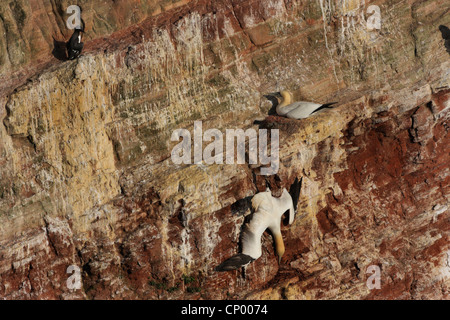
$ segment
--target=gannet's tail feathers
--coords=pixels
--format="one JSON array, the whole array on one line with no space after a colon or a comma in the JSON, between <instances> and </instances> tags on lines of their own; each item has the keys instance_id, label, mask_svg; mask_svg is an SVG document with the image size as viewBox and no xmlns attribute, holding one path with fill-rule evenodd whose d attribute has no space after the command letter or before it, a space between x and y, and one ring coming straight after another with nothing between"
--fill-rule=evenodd
<instances>
[{"instance_id":1,"label":"gannet's tail feathers","mask_svg":"<svg viewBox=\"0 0 450 320\"><path fill-rule=\"evenodd\" d=\"M312 112L313 113L315 113L322 109L327 108L332 108L334 107L330 107L333 105L337 103L338 102L333 102L329 103L323 104L321 106Z\"/></svg>"},{"instance_id":2,"label":"gannet's tail feathers","mask_svg":"<svg viewBox=\"0 0 450 320\"><path fill-rule=\"evenodd\" d=\"M256 259L254 259L248 255L240 253L228 259L215 268L216 271L228 271L238 269L249 264L250 263L255 260Z\"/></svg>"}]
</instances>

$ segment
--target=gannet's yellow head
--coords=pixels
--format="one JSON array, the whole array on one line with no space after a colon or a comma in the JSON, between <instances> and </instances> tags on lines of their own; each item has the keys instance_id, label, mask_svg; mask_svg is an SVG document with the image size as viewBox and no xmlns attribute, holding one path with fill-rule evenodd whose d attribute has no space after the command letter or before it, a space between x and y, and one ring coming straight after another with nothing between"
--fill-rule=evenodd
<instances>
[{"instance_id":1,"label":"gannet's yellow head","mask_svg":"<svg viewBox=\"0 0 450 320\"><path fill-rule=\"evenodd\" d=\"M285 90L284 90L280 92L280 94L283 100L282 101L280 105L280 107L282 107L288 105L292 103L292 95L289 91Z\"/></svg>"}]
</instances>

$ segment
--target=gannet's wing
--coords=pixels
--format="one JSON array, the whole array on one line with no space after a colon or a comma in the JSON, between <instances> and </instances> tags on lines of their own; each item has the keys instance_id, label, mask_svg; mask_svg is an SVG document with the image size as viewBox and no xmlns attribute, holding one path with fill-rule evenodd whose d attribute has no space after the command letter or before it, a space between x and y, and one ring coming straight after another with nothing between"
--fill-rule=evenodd
<instances>
[{"instance_id":1,"label":"gannet's wing","mask_svg":"<svg viewBox=\"0 0 450 320\"><path fill-rule=\"evenodd\" d=\"M240 253L228 259L215 268L216 271L228 271L237 269L246 265L250 263L255 260L251 257L245 254Z\"/></svg>"},{"instance_id":2,"label":"gannet's wing","mask_svg":"<svg viewBox=\"0 0 450 320\"><path fill-rule=\"evenodd\" d=\"M324 108L328 108L331 105L336 103L336 102L324 104L320 104L311 102L305 102L301 101L303 102L297 102L298 106L298 107L286 113L286 117L294 119L301 119L309 117L312 113L316 112Z\"/></svg>"},{"instance_id":3,"label":"gannet's wing","mask_svg":"<svg viewBox=\"0 0 450 320\"><path fill-rule=\"evenodd\" d=\"M302 176L300 180L298 180L297 176L294 181L289 190L289 194L291 195L293 204L294 211L296 212L299 198L300 192L301 190L303 177Z\"/></svg>"},{"instance_id":4,"label":"gannet's wing","mask_svg":"<svg viewBox=\"0 0 450 320\"><path fill-rule=\"evenodd\" d=\"M301 107L302 103L300 102L294 102L286 106L282 107L281 106L276 108L276 110L277 114L283 116L296 109L299 107Z\"/></svg>"},{"instance_id":5,"label":"gannet's wing","mask_svg":"<svg viewBox=\"0 0 450 320\"><path fill-rule=\"evenodd\" d=\"M325 108L334 108L330 106L333 106L331 105L338 103L336 102L332 102L330 103L322 104L319 108L313 111L313 113L316 113L321 110Z\"/></svg>"},{"instance_id":6,"label":"gannet's wing","mask_svg":"<svg viewBox=\"0 0 450 320\"><path fill-rule=\"evenodd\" d=\"M301 101L303 102L296 102L297 107L286 113L286 117L294 119L300 119L308 117L312 113L317 109L321 107L321 104L319 104L311 102L305 102Z\"/></svg>"},{"instance_id":7,"label":"gannet's wing","mask_svg":"<svg viewBox=\"0 0 450 320\"><path fill-rule=\"evenodd\" d=\"M234 270L244 266L252 262L260 257L262 253L261 244L261 238L262 234L267 227L270 221L267 221L267 214L258 211L254 213L250 223L246 223L241 236L242 252L226 260L216 268L216 271L225 271Z\"/></svg>"},{"instance_id":8,"label":"gannet's wing","mask_svg":"<svg viewBox=\"0 0 450 320\"><path fill-rule=\"evenodd\" d=\"M254 212L250 222L245 225L241 238L242 249L242 253L250 256L256 260L260 257L262 253L261 244L261 239L262 235L272 222L274 218L270 213L262 209L257 210L259 211Z\"/></svg>"}]
</instances>

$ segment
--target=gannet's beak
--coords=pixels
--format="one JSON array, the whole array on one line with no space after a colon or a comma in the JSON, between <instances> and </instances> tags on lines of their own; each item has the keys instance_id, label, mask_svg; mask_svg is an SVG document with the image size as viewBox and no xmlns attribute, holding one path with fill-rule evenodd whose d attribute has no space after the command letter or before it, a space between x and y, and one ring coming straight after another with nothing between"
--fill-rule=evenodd
<instances>
[{"instance_id":1,"label":"gannet's beak","mask_svg":"<svg viewBox=\"0 0 450 320\"><path fill-rule=\"evenodd\" d=\"M266 98L273 97L280 98L282 97L280 92L270 92L272 93L268 93L264 95Z\"/></svg>"},{"instance_id":2,"label":"gannet's beak","mask_svg":"<svg viewBox=\"0 0 450 320\"><path fill-rule=\"evenodd\" d=\"M278 263L280 266L281 262L281 258L283 257L279 256Z\"/></svg>"},{"instance_id":3,"label":"gannet's beak","mask_svg":"<svg viewBox=\"0 0 450 320\"><path fill-rule=\"evenodd\" d=\"M280 98L282 97L280 92L272 92L274 93L270 93L270 95Z\"/></svg>"}]
</instances>

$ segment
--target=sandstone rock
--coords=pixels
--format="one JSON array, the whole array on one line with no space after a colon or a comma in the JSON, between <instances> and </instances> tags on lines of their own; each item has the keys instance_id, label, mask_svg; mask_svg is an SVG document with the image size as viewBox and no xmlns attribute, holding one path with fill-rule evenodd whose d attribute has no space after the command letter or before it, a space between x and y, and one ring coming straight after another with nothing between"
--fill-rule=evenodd
<instances>
[{"instance_id":1,"label":"sandstone rock","mask_svg":"<svg viewBox=\"0 0 450 320\"><path fill-rule=\"evenodd\" d=\"M0 44L0 115L4 124L0 129L0 297L7 299L202 299L449 299L449 221L450 179L449 170L450 64L437 25L450 25L449 14L439 15L440 1L377 2L382 16L381 30L367 30L367 8L354 1L313 2L268 0L238 1L160 1L91 1L82 9L87 28L86 50L77 61L61 61L52 56L53 38L61 41L67 38L65 2L42 6L37 1L6 3L0 9ZM280 129L280 167L276 176L258 176L260 165L186 164L175 165L169 156L176 143L170 140L173 131L181 127L192 132L194 120L202 120L203 129ZM243 272L216 273L213 268L238 251L240 230L250 210L250 198L269 184L275 196L297 178L303 178L295 224L281 227L287 250L280 266L276 261L271 234L263 234L263 255ZM297 98L324 102L338 101L337 108L303 120L291 120L268 114L272 106L263 95L289 88ZM81 269L82 289L74 290L67 287L67 268L73 264ZM370 265L381 269L381 289L370 289L366 283ZM26 35L36 28L35 39Z\"/></svg>"}]
</instances>

